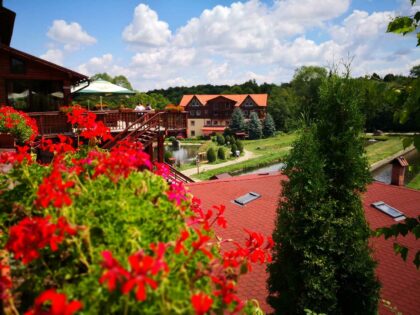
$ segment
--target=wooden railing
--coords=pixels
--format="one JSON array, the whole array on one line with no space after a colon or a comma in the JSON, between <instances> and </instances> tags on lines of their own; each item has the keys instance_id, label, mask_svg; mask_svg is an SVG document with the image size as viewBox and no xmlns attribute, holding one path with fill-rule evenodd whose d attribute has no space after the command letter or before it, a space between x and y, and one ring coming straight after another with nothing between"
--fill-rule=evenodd
<instances>
[{"instance_id":1,"label":"wooden railing","mask_svg":"<svg viewBox=\"0 0 420 315\"><path fill-rule=\"evenodd\" d=\"M73 129L71 124L67 122L67 118L65 113L58 111L53 111L49 112L32 112L27 114L35 119L37 123L40 135L45 136L54 136L58 134L73 134ZM106 126L110 128L111 132L116 133L122 132L129 126L131 126L143 116L150 117L150 115L155 113L155 111L144 111L140 112L130 111L107 110L105 111L93 111L97 116L97 120L103 121ZM186 112L170 112L158 111L160 114L160 122L162 127L168 130L185 130L187 127L187 116Z\"/></svg>"},{"instance_id":2,"label":"wooden railing","mask_svg":"<svg viewBox=\"0 0 420 315\"><path fill-rule=\"evenodd\" d=\"M195 181L182 173L167 163L164 164L169 168L170 172L169 180L172 180L185 183L191 183Z\"/></svg>"}]
</instances>

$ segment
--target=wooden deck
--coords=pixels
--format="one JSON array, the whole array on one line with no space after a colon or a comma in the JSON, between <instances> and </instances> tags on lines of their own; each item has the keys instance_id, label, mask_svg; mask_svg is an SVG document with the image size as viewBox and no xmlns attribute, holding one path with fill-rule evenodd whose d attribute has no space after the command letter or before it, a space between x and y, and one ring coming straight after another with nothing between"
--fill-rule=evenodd
<instances>
[{"instance_id":1,"label":"wooden deck","mask_svg":"<svg viewBox=\"0 0 420 315\"><path fill-rule=\"evenodd\" d=\"M35 119L38 126L40 136L49 137L54 137L60 134L71 135L75 133L72 126L68 121L65 113L58 111L50 111L48 112L32 112L27 114ZM138 126L132 124L141 117L146 116L151 116L150 117L156 113L155 111L144 111L140 112L130 111L106 110L104 111L94 111L98 121L102 121L106 126L110 128L111 133L115 134L124 131L129 126L135 130ZM162 112L160 124L162 128L166 130L170 133L178 132L185 133L187 126L187 112Z\"/></svg>"}]
</instances>

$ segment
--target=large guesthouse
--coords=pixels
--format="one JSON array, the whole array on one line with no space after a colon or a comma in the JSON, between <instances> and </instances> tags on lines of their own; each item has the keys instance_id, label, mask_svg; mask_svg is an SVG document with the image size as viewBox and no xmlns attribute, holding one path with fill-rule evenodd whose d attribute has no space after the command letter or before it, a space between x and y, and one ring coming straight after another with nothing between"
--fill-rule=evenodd
<instances>
[{"instance_id":1,"label":"large guesthouse","mask_svg":"<svg viewBox=\"0 0 420 315\"><path fill-rule=\"evenodd\" d=\"M229 126L232 113L235 108L240 108L247 119L252 112L257 112L259 119L265 119L268 94L247 94L225 95L220 94L216 95L184 95L181 100L180 105L188 114L187 133L188 137L193 137L215 133L222 133L227 126Z\"/></svg>"}]
</instances>

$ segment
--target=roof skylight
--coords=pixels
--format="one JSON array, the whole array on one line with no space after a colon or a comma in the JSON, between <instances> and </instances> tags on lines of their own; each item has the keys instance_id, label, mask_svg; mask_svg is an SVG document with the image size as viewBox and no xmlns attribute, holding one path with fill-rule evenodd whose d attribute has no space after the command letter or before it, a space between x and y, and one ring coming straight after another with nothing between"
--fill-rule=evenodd
<instances>
[{"instance_id":1,"label":"roof skylight","mask_svg":"<svg viewBox=\"0 0 420 315\"><path fill-rule=\"evenodd\" d=\"M238 204L242 206L246 205L246 204L251 202L252 201L261 197L261 195L257 193L253 192L252 192L247 193L247 194L237 198L237 199L234 200L234 203Z\"/></svg>"},{"instance_id":2,"label":"roof skylight","mask_svg":"<svg viewBox=\"0 0 420 315\"><path fill-rule=\"evenodd\" d=\"M375 208L388 215L395 219L396 221L400 221L405 219L406 218L404 214L398 210L387 204L382 201L380 201L378 202L372 203L372 207L373 205Z\"/></svg>"}]
</instances>

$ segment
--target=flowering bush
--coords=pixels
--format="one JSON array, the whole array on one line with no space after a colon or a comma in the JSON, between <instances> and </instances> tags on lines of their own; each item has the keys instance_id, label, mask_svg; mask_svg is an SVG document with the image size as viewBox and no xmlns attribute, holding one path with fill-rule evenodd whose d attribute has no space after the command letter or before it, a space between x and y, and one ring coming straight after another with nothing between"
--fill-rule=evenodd
<instances>
[{"instance_id":1,"label":"flowering bush","mask_svg":"<svg viewBox=\"0 0 420 315\"><path fill-rule=\"evenodd\" d=\"M0 248L8 252L12 278L0 273L0 296L5 306L26 314L73 314L77 312L88 314L199 314L232 312L255 313L257 305L240 300L237 294L236 282L240 274L250 269L251 263L265 263L271 259L272 239L255 232L245 230L245 242L215 239L213 230L214 224L224 228L228 223L224 218L225 206L219 205L206 210L201 207L199 200L188 194L182 183L169 184L165 179L169 172L164 165L151 163L139 144L123 141L108 153L96 148L74 150L71 146L67 149L68 139L61 137L60 144L44 143L55 155L51 165L41 165L32 161L22 149L16 153L1 153L0 162L11 165L6 172L0 173ZM220 253L220 245L231 241L233 250ZM0 271L8 267L0 262Z\"/></svg>"},{"instance_id":2,"label":"flowering bush","mask_svg":"<svg viewBox=\"0 0 420 315\"><path fill-rule=\"evenodd\" d=\"M26 142L35 140L35 139L38 134L38 130L37 126L36 121L23 112L15 110L14 108L6 106L0 106L0 133L9 133L13 135L16 139L18 143L22 144Z\"/></svg>"}]
</instances>

